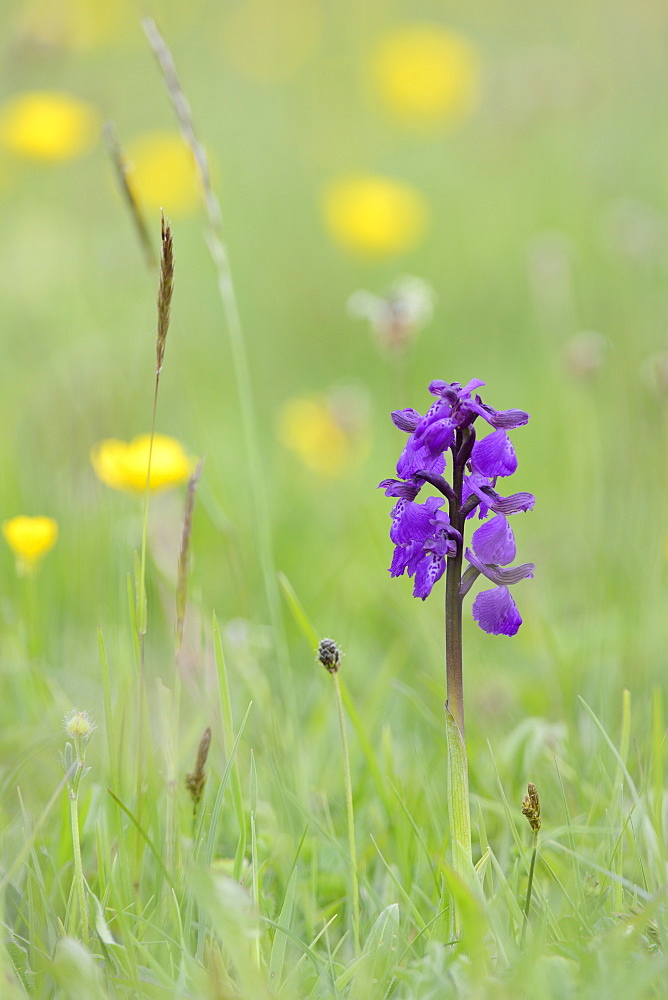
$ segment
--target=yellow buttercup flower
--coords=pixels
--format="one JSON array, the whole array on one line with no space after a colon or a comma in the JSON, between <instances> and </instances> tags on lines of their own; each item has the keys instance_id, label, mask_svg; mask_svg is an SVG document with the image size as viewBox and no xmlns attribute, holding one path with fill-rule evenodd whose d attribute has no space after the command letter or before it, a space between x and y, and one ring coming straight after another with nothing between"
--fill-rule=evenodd
<instances>
[{"instance_id":1,"label":"yellow buttercup flower","mask_svg":"<svg viewBox=\"0 0 668 1000\"><path fill-rule=\"evenodd\" d=\"M371 70L374 89L381 102L394 117L407 124L426 125L446 121L457 121L467 116L476 106L479 100L480 78L480 60L476 48L464 38L439 26L427 24L414 24L393 30L380 39L372 59Z\"/></svg>"},{"instance_id":2,"label":"yellow buttercup flower","mask_svg":"<svg viewBox=\"0 0 668 1000\"><path fill-rule=\"evenodd\" d=\"M358 392L341 388L326 395L314 397L294 397L284 404L279 415L278 434L280 440L285 446L298 455L304 465L311 471L331 477L339 477L350 467L359 463L366 453L368 444L368 424L366 412L366 401Z\"/></svg>"},{"instance_id":3,"label":"yellow buttercup flower","mask_svg":"<svg viewBox=\"0 0 668 1000\"><path fill-rule=\"evenodd\" d=\"M179 134L165 132L151 132L130 144L127 150L128 182L140 206L155 211L163 209L168 216L185 215L195 210L199 202L199 185L195 163L191 152Z\"/></svg>"},{"instance_id":4,"label":"yellow buttercup flower","mask_svg":"<svg viewBox=\"0 0 668 1000\"><path fill-rule=\"evenodd\" d=\"M144 493L146 485L151 434L143 434L128 442L115 439L106 439L95 445L91 451L91 461L97 477L105 484L115 489L136 494ZM153 492L171 488L187 480L194 469L194 461L188 456L180 443L176 439L156 433L153 440L149 488Z\"/></svg>"},{"instance_id":5,"label":"yellow buttercup flower","mask_svg":"<svg viewBox=\"0 0 668 1000\"><path fill-rule=\"evenodd\" d=\"M43 556L47 554L55 545L58 537L58 525L54 519L44 516L37 516L33 517L21 515L3 522L2 529L5 539L16 556L17 570L21 576L32 572Z\"/></svg>"},{"instance_id":6,"label":"yellow buttercup flower","mask_svg":"<svg viewBox=\"0 0 668 1000\"><path fill-rule=\"evenodd\" d=\"M13 152L26 158L48 161L63 161L76 158L87 152L96 143L99 133L99 116L93 107L68 94L54 91L34 91L16 95L8 100L0 109L0 143Z\"/></svg>"},{"instance_id":7,"label":"yellow buttercup flower","mask_svg":"<svg viewBox=\"0 0 668 1000\"><path fill-rule=\"evenodd\" d=\"M421 193L408 183L377 175L353 175L332 180L324 191L323 206L326 223L333 237L345 248L369 256L387 256L411 249L419 242L425 230L427 221L427 204Z\"/></svg>"}]
</instances>

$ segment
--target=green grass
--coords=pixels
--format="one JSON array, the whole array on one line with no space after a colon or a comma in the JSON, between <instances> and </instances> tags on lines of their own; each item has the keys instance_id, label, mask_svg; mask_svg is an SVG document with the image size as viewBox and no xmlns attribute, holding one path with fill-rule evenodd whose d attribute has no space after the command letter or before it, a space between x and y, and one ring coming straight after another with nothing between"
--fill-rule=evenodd
<instances>
[{"instance_id":1,"label":"green grass","mask_svg":"<svg viewBox=\"0 0 668 1000\"><path fill-rule=\"evenodd\" d=\"M627 1000L664 996L668 972L666 736L666 399L645 381L646 359L664 349L668 252L663 130L666 80L659 5L562 4L546 18L526 2L449 12L450 22L480 45L486 77L484 104L458 131L428 136L399 133L356 97L357 68L386 22L442 17L440 5L396 3L385 16L346 1L329 10L318 50L293 76L272 82L248 80L222 45L226 12L204 0L192 19L167 3L155 5L216 172L250 375L242 399L201 215L173 219L177 281L158 403L158 431L175 435L205 461L196 501L185 637L178 663L172 651L183 492L151 497L148 524L144 714L140 707L132 577L142 534L142 502L107 490L93 478L88 451L103 436L131 437L151 426L157 275L148 273L101 146L72 165L0 164L0 298L5 336L0 384L0 517L44 513L58 519L61 538L26 592L6 548L0 551L0 973L3 998L261 998ZM513 488L536 493L536 511L516 520L519 558L536 562L536 578L516 588L524 623L515 640L483 635L464 611L465 682L475 884L465 885L449 866L442 600L413 601L407 581L389 579L388 502L374 487L392 472L402 442L388 411L425 405L429 380L483 378L491 405L525 407L532 421L513 436L521 465ZM136 21L129 33L92 52L22 50L16 29L7 34L13 89L63 88L93 101L115 120L120 143L154 127L175 128L160 76ZM348 168L376 170L412 180L429 197L433 221L424 245L381 264L360 261L331 245L321 223L318 197L323 181ZM309 472L276 438L280 408L287 398L353 382L369 405L369 455L337 480ZM439 294L435 319L410 351L403 391L360 322L345 316L346 297L359 286L380 292L401 272L424 276ZM61 720L76 707L96 719L78 795L78 820L89 939L81 920L68 787L59 762L67 737ZM349 756L357 865L352 879L345 770L336 694L313 649L322 636L334 636L344 651L340 680ZM562 360L567 340L583 329L598 329L610 342L602 369L590 379L576 379ZM539 787L543 816L526 934L521 938L533 836L520 811L528 780ZM196 817L185 783L205 727L213 729L207 781ZM656 236L636 250L610 234L628 200ZM253 402L259 465L253 475L240 414ZM13 2L4 16L13 27L23 7ZM357 940L353 882L359 884L359 946ZM159 217L148 220L158 246ZM456 907L462 936L452 938Z\"/></svg>"}]
</instances>

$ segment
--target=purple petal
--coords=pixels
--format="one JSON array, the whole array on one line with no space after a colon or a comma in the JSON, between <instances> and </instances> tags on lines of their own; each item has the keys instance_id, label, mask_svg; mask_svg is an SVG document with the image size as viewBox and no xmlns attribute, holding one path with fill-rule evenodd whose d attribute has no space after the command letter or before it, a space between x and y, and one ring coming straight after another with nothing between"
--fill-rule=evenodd
<instances>
[{"instance_id":1,"label":"purple petal","mask_svg":"<svg viewBox=\"0 0 668 1000\"><path fill-rule=\"evenodd\" d=\"M484 381L474 378L467 383L459 392L460 398L466 396L470 395L474 390L485 385Z\"/></svg>"},{"instance_id":2,"label":"purple petal","mask_svg":"<svg viewBox=\"0 0 668 1000\"><path fill-rule=\"evenodd\" d=\"M485 518L489 512L491 501L488 491L492 492L489 478L475 472L469 475L465 475L463 484L462 499L464 504L473 493L480 501L480 506L471 511L467 516L468 518L473 517L477 510L480 519Z\"/></svg>"},{"instance_id":3,"label":"purple petal","mask_svg":"<svg viewBox=\"0 0 668 1000\"><path fill-rule=\"evenodd\" d=\"M433 553L428 553L420 560L415 573L415 580L413 592L413 596L421 598L423 601L430 594L434 585L441 577L445 569L446 563L444 558Z\"/></svg>"},{"instance_id":4,"label":"purple petal","mask_svg":"<svg viewBox=\"0 0 668 1000\"><path fill-rule=\"evenodd\" d=\"M379 484L378 488L383 488L387 497L395 497L410 500L414 500L424 484L424 481L417 482L392 479L386 479Z\"/></svg>"},{"instance_id":5,"label":"purple petal","mask_svg":"<svg viewBox=\"0 0 668 1000\"><path fill-rule=\"evenodd\" d=\"M529 419L529 414L516 408L504 411L492 411L489 421L492 426L508 430L525 425Z\"/></svg>"},{"instance_id":6,"label":"purple petal","mask_svg":"<svg viewBox=\"0 0 668 1000\"><path fill-rule=\"evenodd\" d=\"M513 446L505 430L499 429L479 440L474 445L471 457L471 464L474 471L488 477L512 475L517 467L517 460Z\"/></svg>"},{"instance_id":7,"label":"purple petal","mask_svg":"<svg viewBox=\"0 0 668 1000\"><path fill-rule=\"evenodd\" d=\"M409 546L410 552L407 565L407 574L414 577L421 561L426 555L422 541L416 541Z\"/></svg>"},{"instance_id":8,"label":"purple petal","mask_svg":"<svg viewBox=\"0 0 668 1000\"><path fill-rule=\"evenodd\" d=\"M435 514L444 502L444 498L430 497L422 505L408 500L400 499L391 512L393 523L390 530L390 538L396 545L407 545L415 541L423 542L429 535L433 534ZM446 517L445 513L441 515L442 519Z\"/></svg>"},{"instance_id":9,"label":"purple petal","mask_svg":"<svg viewBox=\"0 0 668 1000\"><path fill-rule=\"evenodd\" d=\"M429 384L428 390L431 394L436 396L440 396L445 389L449 388L450 384L442 380L434 380Z\"/></svg>"},{"instance_id":10,"label":"purple petal","mask_svg":"<svg viewBox=\"0 0 668 1000\"><path fill-rule=\"evenodd\" d=\"M529 563L503 569L499 565L483 563L471 549L467 548L465 554L466 559L481 573L492 582L499 586L514 585L523 579L533 577L533 572L536 564Z\"/></svg>"},{"instance_id":11,"label":"purple petal","mask_svg":"<svg viewBox=\"0 0 668 1000\"><path fill-rule=\"evenodd\" d=\"M440 398L430 406L425 415L421 418L416 427L414 433L414 439L416 444L422 444L425 434L434 423L449 416L451 407Z\"/></svg>"},{"instance_id":12,"label":"purple petal","mask_svg":"<svg viewBox=\"0 0 668 1000\"><path fill-rule=\"evenodd\" d=\"M446 418L442 418L431 423L429 427L423 433L421 439L421 444L425 447L433 454L438 454L443 452L448 449L454 440L455 430L450 420Z\"/></svg>"},{"instance_id":13,"label":"purple petal","mask_svg":"<svg viewBox=\"0 0 668 1000\"><path fill-rule=\"evenodd\" d=\"M493 564L506 565L514 560L516 553L516 546L513 531L504 515L497 514L478 528L472 536L472 545L477 557L485 564Z\"/></svg>"},{"instance_id":14,"label":"purple petal","mask_svg":"<svg viewBox=\"0 0 668 1000\"><path fill-rule=\"evenodd\" d=\"M420 414L415 410L411 408L400 410L392 412L391 417L395 426L399 429L410 433L414 431L419 422L422 418Z\"/></svg>"},{"instance_id":15,"label":"purple petal","mask_svg":"<svg viewBox=\"0 0 668 1000\"><path fill-rule=\"evenodd\" d=\"M490 408L481 402L480 397L476 396L475 398L462 400L462 409L468 413L470 421L474 420L476 416L482 416L486 421L490 422ZM471 414L476 414L472 418Z\"/></svg>"},{"instance_id":16,"label":"purple petal","mask_svg":"<svg viewBox=\"0 0 668 1000\"><path fill-rule=\"evenodd\" d=\"M527 492L522 492L514 494L508 497L502 497L490 487L483 487L480 491L491 509L496 513L507 515L519 512L525 512L533 508L535 503L535 497L531 494Z\"/></svg>"},{"instance_id":17,"label":"purple petal","mask_svg":"<svg viewBox=\"0 0 668 1000\"><path fill-rule=\"evenodd\" d=\"M465 406L487 421L493 427L507 430L524 425L528 422L529 416L526 412L515 409L504 411L498 411L481 401L479 397L465 401Z\"/></svg>"},{"instance_id":18,"label":"purple petal","mask_svg":"<svg viewBox=\"0 0 668 1000\"><path fill-rule=\"evenodd\" d=\"M432 553L440 557L446 557L457 554L458 541L461 541L461 535L453 529L448 526L439 531L429 538L425 540L423 547L424 551Z\"/></svg>"},{"instance_id":19,"label":"purple petal","mask_svg":"<svg viewBox=\"0 0 668 1000\"><path fill-rule=\"evenodd\" d=\"M501 586L490 590L480 592L476 597L472 609L473 617L483 631L492 634L502 634L511 636L516 634L522 622L518 609L507 587Z\"/></svg>"},{"instance_id":20,"label":"purple petal","mask_svg":"<svg viewBox=\"0 0 668 1000\"><path fill-rule=\"evenodd\" d=\"M411 554L410 546L396 546L393 555L391 564L389 571L392 577L397 577L403 575L407 567Z\"/></svg>"},{"instance_id":21,"label":"purple petal","mask_svg":"<svg viewBox=\"0 0 668 1000\"><path fill-rule=\"evenodd\" d=\"M425 471L441 474L445 468L445 459L441 453L434 455L428 448L421 446L416 446L412 435L408 440L396 466L397 474L402 478L407 479L416 472Z\"/></svg>"}]
</instances>

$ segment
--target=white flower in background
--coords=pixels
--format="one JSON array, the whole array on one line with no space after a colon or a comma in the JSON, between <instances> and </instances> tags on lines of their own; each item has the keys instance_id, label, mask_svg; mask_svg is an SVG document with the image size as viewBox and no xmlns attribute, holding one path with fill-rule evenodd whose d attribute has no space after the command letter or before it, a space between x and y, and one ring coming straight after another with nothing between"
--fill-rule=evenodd
<instances>
[{"instance_id":1,"label":"white flower in background","mask_svg":"<svg viewBox=\"0 0 668 1000\"><path fill-rule=\"evenodd\" d=\"M347 307L351 316L368 320L375 339L382 352L394 356L402 354L424 326L432 320L436 295L432 287L422 279L414 276L403 276L398 278L384 295L377 295L367 290L358 290L352 293L348 300Z\"/></svg>"}]
</instances>

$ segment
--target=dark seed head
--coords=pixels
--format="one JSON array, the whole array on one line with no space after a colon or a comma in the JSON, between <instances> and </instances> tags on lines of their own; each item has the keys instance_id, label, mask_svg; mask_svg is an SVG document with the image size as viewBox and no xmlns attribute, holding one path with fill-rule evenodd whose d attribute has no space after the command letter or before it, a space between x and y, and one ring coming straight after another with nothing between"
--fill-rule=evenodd
<instances>
[{"instance_id":1,"label":"dark seed head","mask_svg":"<svg viewBox=\"0 0 668 1000\"><path fill-rule=\"evenodd\" d=\"M528 783L527 795L523 798L522 812L526 817L533 832L537 833L541 826L540 801L536 786L532 783Z\"/></svg>"},{"instance_id":2,"label":"dark seed head","mask_svg":"<svg viewBox=\"0 0 668 1000\"><path fill-rule=\"evenodd\" d=\"M338 646L333 639L325 638L320 641L318 648L318 661L331 673L336 673L340 668L341 652Z\"/></svg>"},{"instance_id":3,"label":"dark seed head","mask_svg":"<svg viewBox=\"0 0 668 1000\"><path fill-rule=\"evenodd\" d=\"M196 810L202 795L206 779L206 772L205 767L211 743L211 730L208 726L202 735L198 749L195 767L194 771L186 775L185 783L193 802L193 808Z\"/></svg>"}]
</instances>

